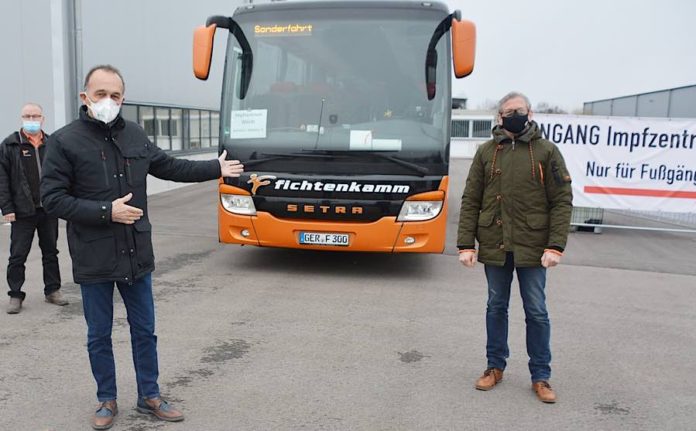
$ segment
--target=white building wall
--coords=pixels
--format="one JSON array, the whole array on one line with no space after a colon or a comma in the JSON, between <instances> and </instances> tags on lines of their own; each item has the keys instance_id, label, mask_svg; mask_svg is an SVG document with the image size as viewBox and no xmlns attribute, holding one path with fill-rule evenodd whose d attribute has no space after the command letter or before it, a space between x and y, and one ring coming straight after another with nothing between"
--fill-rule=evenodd
<instances>
[{"instance_id":1,"label":"white building wall","mask_svg":"<svg viewBox=\"0 0 696 431\"><path fill-rule=\"evenodd\" d=\"M464 121L469 123L468 128L468 136L452 136L450 143L450 158L473 158L479 146L491 138L490 131L494 125L495 115L491 112L472 110L457 110L452 110L452 121ZM480 131L474 130L474 122L486 122L489 127Z\"/></svg>"},{"instance_id":2,"label":"white building wall","mask_svg":"<svg viewBox=\"0 0 696 431\"><path fill-rule=\"evenodd\" d=\"M21 127L20 111L23 104L27 102L39 103L44 109L46 118L45 129L50 132L64 123L65 108L62 78L64 71L62 63L56 65L54 57L54 49L60 50L56 54L62 56L62 37L53 43L54 31L61 35L62 25L64 1L58 0L35 0L29 1L5 0L0 2L0 55L2 62L0 69L0 83L2 83L2 95L0 99L0 140ZM59 75L57 83L54 77L54 72ZM52 20L52 11L55 15Z\"/></svg>"}]
</instances>

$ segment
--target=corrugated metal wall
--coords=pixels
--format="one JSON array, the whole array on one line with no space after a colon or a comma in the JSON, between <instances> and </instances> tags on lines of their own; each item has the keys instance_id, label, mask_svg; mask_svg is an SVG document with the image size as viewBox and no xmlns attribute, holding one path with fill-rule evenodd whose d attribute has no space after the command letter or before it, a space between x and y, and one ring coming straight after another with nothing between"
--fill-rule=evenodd
<instances>
[{"instance_id":1,"label":"corrugated metal wall","mask_svg":"<svg viewBox=\"0 0 696 431\"><path fill-rule=\"evenodd\" d=\"M621 97L594 101L584 103L583 113L590 115L621 116L656 117L681 118L696 118L696 85Z\"/></svg>"}]
</instances>

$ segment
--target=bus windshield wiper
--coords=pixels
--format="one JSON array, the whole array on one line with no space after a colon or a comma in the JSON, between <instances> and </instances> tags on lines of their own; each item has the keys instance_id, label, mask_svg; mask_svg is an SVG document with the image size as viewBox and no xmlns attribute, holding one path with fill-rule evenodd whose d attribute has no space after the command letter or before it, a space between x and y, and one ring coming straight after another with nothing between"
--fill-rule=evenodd
<instances>
[{"instance_id":1,"label":"bus windshield wiper","mask_svg":"<svg viewBox=\"0 0 696 431\"><path fill-rule=\"evenodd\" d=\"M339 155L349 157L363 157L367 155L374 158L379 158L385 160L387 160L416 172L422 176L424 176L429 173L429 169L419 165L396 157L385 154L373 152L355 151L320 150L312 150L311 154Z\"/></svg>"},{"instance_id":2,"label":"bus windshield wiper","mask_svg":"<svg viewBox=\"0 0 696 431\"><path fill-rule=\"evenodd\" d=\"M400 159L396 157L384 154L378 153L370 153L372 156L391 161L395 163L415 171L419 173L422 177L429 173L429 169L420 165Z\"/></svg>"},{"instance_id":3,"label":"bus windshield wiper","mask_svg":"<svg viewBox=\"0 0 696 431\"><path fill-rule=\"evenodd\" d=\"M305 152L299 153L259 153L264 157L242 161L242 164L246 167L254 166L260 164L271 161L286 159L302 158L331 159L338 157L349 157L358 158L367 156L381 159L389 161L409 169L416 172L421 176L425 176L429 173L429 169L420 165L388 155L380 153L366 152L327 150L302 150Z\"/></svg>"},{"instance_id":4,"label":"bus windshield wiper","mask_svg":"<svg viewBox=\"0 0 696 431\"><path fill-rule=\"evenodd\" d=\"M248 161L242 161L242 164L246 167L264 163L270 161L285 159L304 158L329 159L334 158L334 156L329 154L315 154L293 153L259 153L264 156L260 158L247 160Z\"/></svg>"}]
</instances>

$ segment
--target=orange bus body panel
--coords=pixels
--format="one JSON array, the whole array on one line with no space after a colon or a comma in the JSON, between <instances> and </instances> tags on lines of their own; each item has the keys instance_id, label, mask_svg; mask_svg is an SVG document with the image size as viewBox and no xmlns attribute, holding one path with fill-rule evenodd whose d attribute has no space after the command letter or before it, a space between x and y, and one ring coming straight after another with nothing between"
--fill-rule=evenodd
<instances>
[{"instance_id":1,"label":"orange bus body panel","mask_svg":"<svg viewBox=\"0 0 696 431\"><path fill-rule=\"evenodd\" d=\"M386 217L371 223L342 222L293 219L279 219L265 212L261 212L254 216L235 215L228 212L219 204L219 237L221 242L227 243L286 248L339 251L402 252L440 253L444 248L446 217L446 207L436 219L423 222L396 222L395 217ZM350 237L350 246L307 245L298 243L299 232L320 232L347 233ZM405 244L404 240L408 235L416 239L414 244ZM250 233L249 237L243 237L240 232L246 228ZM257 232L264 232L260 236Z\"/></svg>"},{"instance_id":2,"label":"orange bus body panel","mask_svg":"<svg viewBox=\"0 0 696 431\"><path fill-rule=\"evenodd\" d=\"M410 196L405 201L439 201L444 200L445 192L440 190L435 191L425 192Z\"/></svg>"},{"instance_id":3,"label":"orange bus body panel","mask_svg":"<svg viewBox=\"0 0 696 431\"><path fill-rule=\"evenodd\" d=\"M248 196L252 194L248 191L244 189L234 186L229 185L222 183L222 179L219 182L219 193L222 194L230 194Z\"/></svg>"}]
</instances>

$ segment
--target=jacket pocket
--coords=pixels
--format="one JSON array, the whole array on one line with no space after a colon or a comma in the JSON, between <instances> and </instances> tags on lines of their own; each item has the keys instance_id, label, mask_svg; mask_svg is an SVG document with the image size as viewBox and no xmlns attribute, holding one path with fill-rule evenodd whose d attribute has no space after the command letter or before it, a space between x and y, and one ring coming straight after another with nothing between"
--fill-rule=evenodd
<instances>
[{"instance_id":1,"label":"jacket pocket","mask_svg":"<svg viewBox=\"0 0 696 431\"><path fill-rule=\"evenodd\" d=\"M131 148L124 152L124 167L127 184L132 187L144 185L149 171L149 161L147 157L147 148L144 147L135 149Z\"/></svg>"},{"instance_id":2,"label":"jacket pocket","mask_svg":"<svg viewBox=\"0 0 696 431\"><path fill-rule=\"evenodd\" d=\"M549 225L549 216L546 214L539 214L529 215L529 213L526 217L527 224L531 229L538 230L543 229L547 229Z\"/></svg>"},{"instance_id":3,"label":"jacket pocket","mask_svg":"<svg viewBox=\"0 0 696 431\"><path fill-rule=\"evenodd\" d=\"M479 214L477 230L477 239L481 248L488 248L493 247L502 240L502 231L501 227L494 223L497 215L493 212L483 212Z\"/></svg>"},{"instance_id":4,"label":"jacket pocket","mask_svg":"<svg viewBox=\"0 0 696 431\"><path fill-rule=\"evenodd\" d=\"M146 219L140 219L134 223L134 240L136 248L136 262L139 270L142 270L150 268L154 265L154 255L151 237L151 223Z\"/></svg>"},{"instance_id":5,"label":"jacket pocket","mask_svg":"<svg viewBox=\"0 0 696 431\"><path fill-rule=\"evenodd\" d=\"M75 273L84 276L111 276L116 272L117 262L117 250L115 237L113 232L110 227L105 228L74 224L72 227L72 234L68 234L71 255L73 259L73 264Z\"/></svg>"},{"instance_id":6,"label":"jacket pocket","mask_svg":"<svg viewBox=\"0 0 696 431\"><path fill-rule=\"evenodd\" d=\"M529 215L529 213L526 217L527 230L519 234L520 243L529 246L537 248L541 250L548 244L549 226L549 216L546 214L535 214Z\"/></svg>"},{"instance_id":7,"label":"jacket pocket","mask_svg":"<svg viewBox=\"0 0 696 431\"><path fill-rule=\"evenodd\" d=\"M495 213L492 212L486 213L483 212L479 214L478 221L478 226L481 227L488 227L492 224L495 217Z\"/></svg>"}]
</instances>

